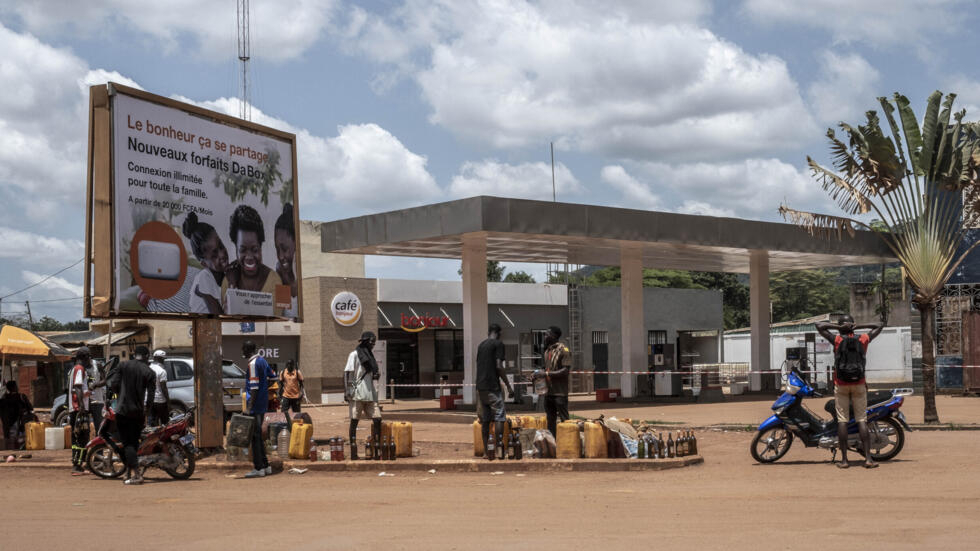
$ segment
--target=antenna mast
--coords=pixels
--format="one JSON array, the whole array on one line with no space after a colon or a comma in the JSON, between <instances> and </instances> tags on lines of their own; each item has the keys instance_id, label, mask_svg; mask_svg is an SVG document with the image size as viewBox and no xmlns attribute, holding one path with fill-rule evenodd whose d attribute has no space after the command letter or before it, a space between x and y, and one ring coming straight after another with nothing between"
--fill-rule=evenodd
<instances>
[{"instance_id":1,"label":"antenna mast","mask_svg":"<svg viewBox=\"0 0 980 551\"><path fill-rule=\"evenodd\" d=\"M238 58L241 63L241 77L239 89L240 96L240 118L247 120L251 120L251 111L248 84L248 65L250 58L249 10L249 0L238 0L237 5Z\"/></svg>"}]
</instances>

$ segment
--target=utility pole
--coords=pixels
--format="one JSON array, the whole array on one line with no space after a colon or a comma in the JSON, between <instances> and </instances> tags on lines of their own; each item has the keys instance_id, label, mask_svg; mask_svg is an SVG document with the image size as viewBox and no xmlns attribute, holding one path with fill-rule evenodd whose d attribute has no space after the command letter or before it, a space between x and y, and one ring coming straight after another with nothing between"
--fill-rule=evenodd
<instances>
[{"instance_id":1,"label":"utility pole","mask_svg":"<svg viewBox=\"0 0 980 551\"><path fill-rule=\"evenodd\" d=\"M250 120L251 116L250 101L248 83L248 65L250 58L249 4L249 0L238 0L237 5L238 56L241 63L240 96L240 118L246 120Z\"/></svg>"},{"instance_id":2,"label":"utility pole","mask_svg":"<svg viewBox=\"0 0 980 551\"><path fill-rule=\"evenodd\" d=\"M34 331L34 325L33 318L31 312L29 301L25 301L25 303L29 320L29 326L31 331Z\"/></svg>"}]
</instances>

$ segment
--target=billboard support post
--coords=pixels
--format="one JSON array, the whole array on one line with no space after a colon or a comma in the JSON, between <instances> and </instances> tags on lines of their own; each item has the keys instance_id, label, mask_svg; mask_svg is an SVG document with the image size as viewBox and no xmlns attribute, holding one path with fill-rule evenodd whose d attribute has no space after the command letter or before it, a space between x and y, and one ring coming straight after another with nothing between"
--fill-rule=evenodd
<instances>
[{"instance_id":1,"label":"billboard support post","mask_svg":"<svg viewBox=\"0 0 980 551\"><path fill-rule=\"evenodd\" d=\"M197 406L196 419L198 446L202 448L215 448L223 446L224 420L222 377L221 322L215 318L194 318L193 323L193 347L195 398Z\"/></svg>"}]
</instances>

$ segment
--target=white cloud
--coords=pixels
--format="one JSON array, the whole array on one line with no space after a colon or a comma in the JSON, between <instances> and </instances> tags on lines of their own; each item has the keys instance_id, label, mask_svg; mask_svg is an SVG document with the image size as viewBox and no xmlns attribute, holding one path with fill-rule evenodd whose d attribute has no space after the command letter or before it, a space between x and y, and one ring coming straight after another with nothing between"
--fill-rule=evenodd
<instances>
[{"instance_id":1,"label":"white cloud","mask_svg":"<svg viewBox=\"0 0 980 551\"><path fill-rule=\"evenodd\" d=\"M357 25L348 26L346 37L362 45L360 51L372 59L413 75L432 109L430 120L464 138L506 149L553 141L564 147L635 158L666 155L700 160L743 155L792 147L813 136L813 124L783 60L770 56L755 56L680 17L659 19L656 11L637 3L622 3L611 9L604 3L530 4L514 0L497 2L410 2L382 16L360 12ZM400 43L400 47L379 47L389 43ZM633 17L637 9L648 16Z\"/></svg>"},{"instance_id":2,"label":"white cloud","mask_svg":"<svg viewBox=\"0 0 980 551\"><path fill-rule=\"evenodd\" d=\"M953 107L957 110L966 108L967 112L965 120L970 121L980 120L980 81L971 78L962 74L957 74L950 77L947 82L945 92L957 94L957 100Z\"/></svg>"},{"instance_id":3,"label":"white cloud","mask_svg":"<svg viewBox=\"0 0 980 551\"><path fill-rule=\"evenodd\" d=\"M339 127L337 136L325 138L265 113L253 106L251 121L296 134L300 183L300 202L307 204L328 200L337 200L348 206L369 210L381 210L419 204L443 195L442 191L426 167L428 158L410 151L397 137L374 123L345 125ZM211 101L196 101L176 95L175 99L238 117L240 103L237 98L222 98Z\"/></svg>"},{"instance_id":4,"label":"white cloud","mask_svg":"<svg viewBox=\"0 0 980 551\"><path fill-rule=\"evenodd\" d=\"M626 203L636 208L651 210L661 210L663 206L661 198L653 191L652 187L639 181L634 177L626 172L625 168L619 165L611 165L601 168L600 175L601 181L619 191Z\"/></svg>"},{"instance_id":5,"label":"white cloud","mask_svg":"<svg viewBox=\"0 0 980 551\"><path fill-rule=\"evenodd\" d=\"M833 125L841 121L845 121L855 124L863 121L866 110L879 108L876 98L885 94L877 88L880 80L880 73L861 56L855 53L839 54L826 50L819 54L820 72L818 79L811 84L808 90L808 97L818 119L823 123Z\"/></svg>"},{"instance_id":6,"label":"white cloud","mask_svg":"<svg viewBox=\"0 0 980 551\"><path fill-rule=\"evenodd\" d=\"M458 197L468 197L480 195L490 195L502 197L547 200L553 198L551 165L542 162L513 165L499 162L495 160L485 160L477 162L467 162L462 165L458 174L453 178L449 191L451 195ZM570 195L581 194L583 187L571 171L563 163L556 163L555 168L555 187L559 201Z\"/></svg>"},{"instance_id":7,"label":"white cloud","mask_svg":"<svg viewBox=\"0 0 980 551\"><path fill-rule=\"evenodd\" d=\"M803 170L776 159L753 159L729 163L632 163L629 172L621 166L607 166L602 169L602 180L621 193L625 203L643 205L647 208L714 216L735 216L753 219L776 219L778 206L784 202L796 208L831 213L838 212L819 185Z\"/></svg>"},{"instance_id":8,"label":"white cloud","mask_svg":"<svg viewBox=\"0 0 980 551\"><path fill-rule=\"evenodd\" d=\"M28 232L14 228L0 226L0 258L29 262L47 266L64 266L72 263L84 256L84 245L81 241L69 239L62 239Z\"/></svg>"},{"instance_id":9,"label":"white cloud","mask_svg":"<svg viewBox=\"0 0 980 551\"><path fill-rule=\"evenodd\" d=\"M927 51L929 39L942 35L954 35L962 25L963 16L973 5L967 0L920 0L901 2L890 0L808 0L804 2L788 2L784 0L744 0L744 10L755 20L771 24L793 23L827 30L839 43L864 42L879 46L915 44Z\"/></svg>"},{"instance_id":10,"label":"white cloud","mask_svg":"<svg viewBox=\"0 0 980 551\"><path fill-rule=\"evenodd\" d=\"M214 59L229 59L236 50L237 36L237 15L235 2L228 1L170 0L166 2L141 2L130 0L103 0L80 2L73 0L46 0L42 2L15 2L0 11L16 14L30 31L45 35L63 36L69 33L87 38L103 36L124 29L144 39L145 47L162 48L169 52L192 52ZM276 2L251 2L250 28L253 51L263 58L274 60L289 59L300 55L314 44L328 24L336 3L329 0L280 0Z\"/></svg>"},{"instance_id":11,"label":"white cloud","mask_svg":"<svg viewBox=\"0 0 980 551\"><path fill-rule=\"evenodd\" d=\"M63 278L57 276L51 277L45 280L45 275L23 269L21 273L24 281L29 285L39 284L32 289L45 290L45 298L63 298L68 297L81 296L83 292L83 286L74 284Z\"/></svg>"}]
</instances>

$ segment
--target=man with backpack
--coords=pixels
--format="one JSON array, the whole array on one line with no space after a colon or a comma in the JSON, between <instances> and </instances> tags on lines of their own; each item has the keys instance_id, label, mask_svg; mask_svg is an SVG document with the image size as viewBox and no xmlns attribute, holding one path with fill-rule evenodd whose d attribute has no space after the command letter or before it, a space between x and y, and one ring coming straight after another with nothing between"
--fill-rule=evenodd
<instances>
[{"instance_id":1,"label":"man with backpack","mask_svg":"<svg viewBox=\"0 0 980 551\"><path fill-rule=\"evenodd\" d=\"M867 387L865 377L866 355L868 346L872 340L878 336L883 328L880 324L855 325L854 320L850 315L843 315L837 324L823 323L816 323L816 330L834 346L835 358L834 374L836 409L836 415L838 423L838 435L841 458L837 465L840 469L850 467L847 457L848 424L850 417L849 410L853 409L855 420L858 424L859 434L865 454L864 468L874 468L878 466L870 456L870 438L867 423ZM854 330L870 328L870 332L855 336ZM838 331L838 336L832 333L833 328Z\"/></svg>"}]
</instances>

